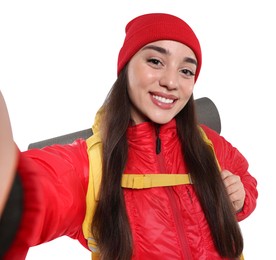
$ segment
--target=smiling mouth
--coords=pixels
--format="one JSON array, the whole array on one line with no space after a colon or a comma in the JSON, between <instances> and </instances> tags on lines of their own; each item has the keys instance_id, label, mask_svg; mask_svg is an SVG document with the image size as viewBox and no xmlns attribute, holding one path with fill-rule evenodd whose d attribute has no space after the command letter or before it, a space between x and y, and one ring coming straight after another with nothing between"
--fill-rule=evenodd
<instances>
[{"instance_id":1,"label":"smiling mouth","mask_svg":"<svg viewBox=\"0 0 276 260\"><path fill-rule=\"evenodd\" d=\"M171 99L155 95L152 95L153 98L160 102L167 104L171 104L176 100L172 99Z\"/></svg>"}]
</instances>

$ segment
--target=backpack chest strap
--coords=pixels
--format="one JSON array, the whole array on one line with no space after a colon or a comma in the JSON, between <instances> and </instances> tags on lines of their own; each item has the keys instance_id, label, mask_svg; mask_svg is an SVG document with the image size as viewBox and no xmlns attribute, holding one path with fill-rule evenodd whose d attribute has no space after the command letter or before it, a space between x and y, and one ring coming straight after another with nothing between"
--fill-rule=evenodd
<instances>
[{"instance_id":1,"label":"backpack chest strap","mask_svg":"<svg viewBox=\"0 0 276 260\"><path fill-rule=\"evenodd\" d=\"M150 188L157 187L171 186L187 184L192 184L190 174L123 174L122 176L122 180L121 185L123 188L140 189Z\"/></svg>"}]
</instances>

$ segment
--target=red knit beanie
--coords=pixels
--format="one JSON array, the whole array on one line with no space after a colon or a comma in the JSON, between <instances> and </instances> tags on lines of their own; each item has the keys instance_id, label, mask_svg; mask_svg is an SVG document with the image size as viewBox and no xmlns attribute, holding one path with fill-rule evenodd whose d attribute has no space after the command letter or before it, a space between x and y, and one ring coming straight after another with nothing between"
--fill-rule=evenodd
<instances>
[{"instance_id":1,"label":"red knit beanie","mask_svg":"<svg viewBox=\"0 0 276 260\"><path fill-rule=\"evenodd\" d=\"M136 17L127 24L125 30L126 34L124 42L119 54L118 59L117 74L118 76L124 66L128 63L132 56L144 46L149 43L160 40L172 40L180 42L186 45L192 49L197 59L197 70L195 76L195 81L196 81L200 71L202 61L200 44L195 34L188 24L179 18L175 16L169 14L161 13L151 13Z\"/></svg>"}]
</instances>

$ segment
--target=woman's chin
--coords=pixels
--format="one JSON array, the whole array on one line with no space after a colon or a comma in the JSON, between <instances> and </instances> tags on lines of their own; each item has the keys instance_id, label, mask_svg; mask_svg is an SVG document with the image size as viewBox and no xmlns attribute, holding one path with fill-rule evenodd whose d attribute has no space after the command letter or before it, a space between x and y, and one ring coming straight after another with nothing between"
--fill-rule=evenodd
<instances>
[{"instance_id":1,"label":"woman's chin","mask_svg":"<svg viewBox=\"0 0 276 260\"><path fill-rule=\"evenodd\" d=\"M171 121L173 117L163 117L165 116L161 117L160 116L158 117L154 117L150 119L151 121L157 124L165 124Z\"/></svg>"}]
</instances>

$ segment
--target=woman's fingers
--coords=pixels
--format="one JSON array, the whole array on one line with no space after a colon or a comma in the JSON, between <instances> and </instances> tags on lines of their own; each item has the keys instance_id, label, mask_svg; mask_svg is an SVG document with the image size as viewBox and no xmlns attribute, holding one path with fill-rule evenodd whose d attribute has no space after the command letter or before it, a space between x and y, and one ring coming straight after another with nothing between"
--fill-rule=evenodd
<instances>
[{"instance_id":1,"label":"woman's fingers","mask_svg":"<svg viewBox=\"0 0 276 260\"><path fill-rule=\"evenodd\" d=\"M244 203L245 197L245 192L243 184L240 178L240 176L234 174L227 170L223 170L221 173L221 176L223 180L225 186L231 202L236 212L240 211L242 208Z\"/></svg>"}]
</instances>

